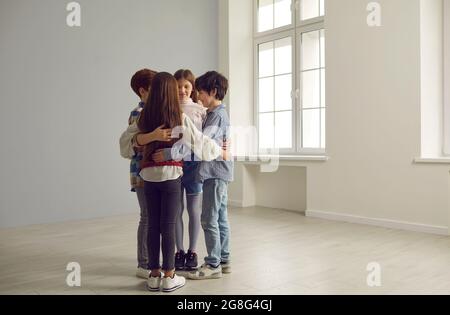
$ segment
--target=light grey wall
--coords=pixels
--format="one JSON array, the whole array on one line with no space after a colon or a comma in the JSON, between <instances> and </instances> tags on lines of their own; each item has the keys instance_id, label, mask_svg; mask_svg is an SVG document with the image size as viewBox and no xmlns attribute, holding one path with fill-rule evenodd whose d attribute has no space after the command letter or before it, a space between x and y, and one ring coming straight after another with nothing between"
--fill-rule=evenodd
<instances>
[{"instance_id":1,"label":"light grey wall","mask_svg":"<svg viewBox=\"0 0 450 315\"><path fill-rule=\"evenodd\" d=\"M121 132L126 126L129 113L138 100L129 87L130 76L137 70L144 67L173 72L181 67L188 67L198 74L218 67L218 0L88 0L80 0L82 11L82 27L74 29L66 26L66 5L71 1L51 0L0 0L0 123L1 154L0 173L0 227L5 227L107 216L138 211L135 196L129 192L128 162L119 157L118 139Z\"/></svg>"},{"instance_id":2,"label":"light grey wall","mask_svg":"<svg viewBox=\"0 0 450 315\"><path fill-rule=\"evenodd\" d=\"M424 0L378 0L382 8L382 27L367 27L367 2L359 0L327 1L325 23L326 35L327 153L329 161L322 163L306 161L297 162L306 172L288 172L283 166L278 173L264 175L254 180L248 175L250 167L236 167L236 182L230 185L229 199L247 206L256 205L273 207L272 200L266 196L274 196L277 208L291 209L294 198L299 198L297 205L302 205L300 199L305 189L301 183L306 182L307 214L318 215L325 213L326 217L405 228L442 234L447 233L450 224L449 173L449 164L413 164L414 158L421 156L421 118L424 108L430 108L431 102L421 103L421 82L429 83L430 79L422 69L422 59L421 43L427 43L430 39L423 40L421 32L425 22L421 19L425 4L433 9L438 1ZM230 48L229 59L230 79L233 89L230 94L232 125L251 125L252 121L249 114L253 109L252 94L241 88L247 84L248 73L252 74L252 65L247 61L253 54L253 48L235 44L245 42L235 29L239 23L252 23L240 17L247 12L247 17L252 15L252 6L243 6L241 0L228 0L230 19L229 34ZM253 191L256 198L249 201L247 197ZM296 196L287 199L285 190ZM435 26L437 19L431 20L431 25ZM239 27L246 30L250 25Z\"/></svg>"}]
</instances>

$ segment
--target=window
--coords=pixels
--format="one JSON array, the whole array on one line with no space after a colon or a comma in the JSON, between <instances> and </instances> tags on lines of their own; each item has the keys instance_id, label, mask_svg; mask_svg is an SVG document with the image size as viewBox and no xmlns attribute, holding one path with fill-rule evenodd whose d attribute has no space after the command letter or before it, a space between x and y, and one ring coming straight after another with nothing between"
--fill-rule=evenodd
<instances>
[{"instance_id":1,"label":"window","mask_svg":"<svg viewBox=\"0 0 450 315\"><path fill-rule=\"evenodd\" d=\"M443 35L444 41L444 105L444 154L450 157L450 1L446 0L443 4L444 4L444 37Z\"/></svg>"},{"instance_id":2,"label":"window","mask_svg":"<svg viewBox=\"0 0 450 315\"><path fill-rule=\"evenodd\" d=\"M255 15L256 19L254 40L255 50L255 120L258 126L260 150L276 148L283 154L292 155L325 153L325 133L326 111L325 86L325 33L324 26L325 0L255 0Z\"/></svg>"},{"instance_id":3,"label":"window","mask_svg":"<svg viewBox=\"0 0 450 315\"><path fill-rule=\"evenodd\" d=\"M288 26L292 24L291 0L258 0L258 32L263 32L271 30L278 29L281 27Z\"/></svg>"}]
</instances>

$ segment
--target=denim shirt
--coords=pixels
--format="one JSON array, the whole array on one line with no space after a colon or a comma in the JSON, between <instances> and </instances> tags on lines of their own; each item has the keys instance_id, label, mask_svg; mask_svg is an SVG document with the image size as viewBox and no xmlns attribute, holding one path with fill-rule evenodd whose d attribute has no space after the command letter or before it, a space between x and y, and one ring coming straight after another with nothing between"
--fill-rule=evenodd
<instances>
[{"instance_id":1,"label":"denim shirt","mask_svg":"<svg viewBox=\"0 0 450 315\"><path fill-rule=\"evenodd\" d=\"M205 120L203 124L203 134L216 141L218 145L222 146L224 141L230 138L230 121L224 104L222 104L213 110L208 112ZM202 182L209 179L220 179L227 182L232 182L234 179L234 165L233 161L224 161L221 156L217 159L209 162L205 161L201 161L198 166L197 177L197 181Z\"/></svg>"}]
</instances>

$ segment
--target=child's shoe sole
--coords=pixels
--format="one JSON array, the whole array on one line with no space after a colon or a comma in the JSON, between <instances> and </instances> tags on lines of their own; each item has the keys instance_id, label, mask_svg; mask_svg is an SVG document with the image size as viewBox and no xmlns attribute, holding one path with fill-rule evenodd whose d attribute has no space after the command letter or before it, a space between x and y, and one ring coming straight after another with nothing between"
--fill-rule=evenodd
<instances>
[{"instance_id":1,"label":"child's shoe sole","mask_svg":"<svg viewBox=\"0 0 450 315\"><path fill-rule=\"evenodd\" d=\"M166 289L162 289L162 292L167 293L169 293L181 288L185 286L185 284L181 284L181 285L171 288Z\"/></svg>"},{"instance_id":2,"label":"child's shoe sole","mask_svg":"<svg viewBox=\"0 0 450 315\"><path fill-rule=\"evenodd\" d=\"M207 276L199 276L195 273L191 273L188 275L188 279L193 280L205 280L214 279L218 279L222 278L222 273L218 274L215 274Z\"/></svg>"},{"instance_id":3,"label":"child's shoe sole","mask_svg":"<svg viewBox=\"0 0 450 315\"><path fill-rule=\"evenodd\" d=\"M147 285L147 287L148 291L152 292L156 292L160 291L160 288L152 288Z\"/></svg>"},{"instance_id":4,"label":"child's shoe sole","mask_svg":"<svg viewBox=\"0 0 450 315\"><path fill-rule=\"evenodd\" d=\"M168 278L163 280L162 288L162 292L169 293L181 288L185 286L186 280L184 277L179 276L175 274L173 280L172 280ZM171 287L167 287L170 285L167 285L166 280L170 281L168 282L174 281L173 285L175 285Z\"/></svg>"}]
</instances>

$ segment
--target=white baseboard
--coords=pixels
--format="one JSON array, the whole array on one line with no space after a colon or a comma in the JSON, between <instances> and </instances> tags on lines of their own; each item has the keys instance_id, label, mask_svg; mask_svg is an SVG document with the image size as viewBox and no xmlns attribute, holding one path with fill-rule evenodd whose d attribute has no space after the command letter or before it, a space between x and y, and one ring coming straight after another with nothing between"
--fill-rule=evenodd
<instances>
[{"instance_id":1,"label":"white baseboard","mask_svg":"<svg viewBox=\"0 0 450 315\"><path fill-rule=\"evenodd\" d=\"M449 236L449 227L439 226L425 225L421 224L399 221L384 219L373 218L357 216L345 214L321 211L313 210L307 210L306 213L307 217L324 219L329 220L368 225L403 230L426 233L431 234L442 235Z\"/></svg>"},{"instance_id":2,"label":"white baseboard","mask_svg":"<svg viewBox=\"0 0 450 315\"><path fill-rule=\"evenodd\" d=\"M231 207L240 208L244 208L244 205L242 200L230 200L229 198L228 203L228 205Z\"/></svg>"}]
</instances>

